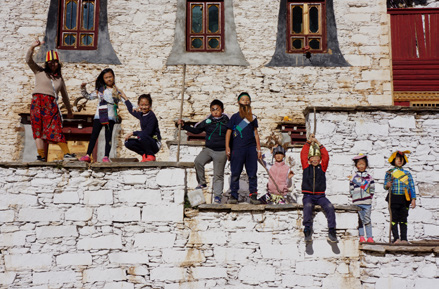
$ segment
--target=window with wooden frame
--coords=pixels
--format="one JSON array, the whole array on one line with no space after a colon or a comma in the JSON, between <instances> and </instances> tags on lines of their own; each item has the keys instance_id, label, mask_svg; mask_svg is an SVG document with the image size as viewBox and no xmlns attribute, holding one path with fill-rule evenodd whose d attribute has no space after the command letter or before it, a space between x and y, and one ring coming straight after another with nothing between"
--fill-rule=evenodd
<instances>
[{"instance_id":1,"label":"window with wooden frame","mask_svg":"<svg viewBox=\"0 0 439 289\"><path fill-rule=\"evenodd\" d=\"M314 0L316 1L287 1L287 53L302 53L306 52L317 53L325 53L327 49L326 36L326 1Z\"/></svg>"},{"instance_id":2,"label":"window with wooden frame","mask_svg":"<svg viewBox=\"0 0 439 289\"><path fill-rule=\"evenodd\" d=\"M187 1L186 28L186 51L191 52L220 52L224 51L224 45L225 41L224 32L224 1Z\"/></svg>"},{"instance_id":3,"label":"window with wooden frame","mask_svg":"<svg viewBox=\"0 0 439 289\"><path fill-rule=\"evenodd\" d=\"M99 18L99 0L61 0L60 5L58 37L58 49L83 50L93 50L97 49Z\"/></svg>"}]
</instances>

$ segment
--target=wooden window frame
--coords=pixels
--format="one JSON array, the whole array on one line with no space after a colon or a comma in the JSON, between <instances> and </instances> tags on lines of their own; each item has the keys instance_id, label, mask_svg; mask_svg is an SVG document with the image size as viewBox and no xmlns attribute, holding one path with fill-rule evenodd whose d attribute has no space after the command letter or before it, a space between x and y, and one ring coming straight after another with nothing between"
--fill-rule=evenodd
<instances>
[{"instance_id":1,"label":"wooden window frame","mask_svg":"<svg viewBox=\"0 0 439 289\"><path fill-rule=\"evenodd\" d=\"M224 29L225 25L224 20L224 0L216 1L190 1L188 0L186 8L186 52L224 52L225 48L225 36ZM208 11L207 7L210 5L219 5L220 9L219 10L220 15L219 20L220 21L219 26L218 32L212 33L207 31L208 17ZM201 33L195 33L191 31L192 15L192 11L191 6L195 4L196 5L202 5L203 9L203 27ZM208 40L211 38L216 38L218 37L220 38L219 47L214 49L208 47ZM192 38L198 38L202 39L203 44L201 48L196 48L192 47L191 43Z\"/></svg>"},{"instance_id":2,"label":"wooden window frame","mask_svg":"<svg viewBox=\"0 0 439 289\"><path fill-rule=\"evenodd\" d=\"M327 53L327 37L326 14L326 0L302 1L292 0L286 1L287 7L286 6L287 12L287 32L286 47L287 53L302 53L306 52L317 53ZM308 31L309 27L309 17L306 17L310 8L310 5L314 5L313 8L316 4L320 6L319 33L314 33ZM293 23L292 18L292 5L303 5L303 12L302 16L303 22L303 29L302 33L295 33L292 27ZM321 43L321 49L311 49L313 48L306 49L306 45L308 47L309 39L316 38L320 39ZM295 49L292 44L293 39L303 39L304 44L301 49Z\"/></svg>"},{"instance_id":3,"label":"wooden window frame","mask_svg":"<svg viewBox=\"0 0 439 289\"><path fill-rule=\"evenodd\" d=\"M89 0L61 0L59 5L60 9L59 13L58 30L58 44L56 48L66 50L96 50L98 41L99 19L99 9L100 5L99 0L93 0L95 8L94 9L94 24L93 29L86 29L82 28L83 20L83 12L82 8L84 2L92 2ZM64 26L66 14L66 5L72 1L77 3L77 13L76 18L77 24L74 29L69 29ZM75 35L76 40L74 45L65 45L63 39L68 34ZM92 44L87 46L81 45L81 37L86 35L92 35L93 39Z\"/></svg>"}]
</instances>

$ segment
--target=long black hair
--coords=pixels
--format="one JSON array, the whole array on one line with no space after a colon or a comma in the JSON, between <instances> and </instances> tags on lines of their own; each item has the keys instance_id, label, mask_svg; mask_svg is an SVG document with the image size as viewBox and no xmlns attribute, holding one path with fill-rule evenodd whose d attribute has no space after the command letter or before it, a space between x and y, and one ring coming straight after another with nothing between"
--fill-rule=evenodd
<instances>
[{"instance_id":1,"label":"long black hair","mask_svg":"<svg viewBox=\"0 0 439 289\"><path fill-rule=\"evenodd\" d=\"M55 78L60 77L62 77L61 71L62 65L58 60L54 60L58 62L58 68L54 73L50 68L48 62L45 62L44 67L43 69L46 74L50 74L54 76Z\"/></svg>"},{"instance_id":2,"label":"long black hair","mask_svg":"<svg viewBox=\"0 0 439 289\"><path fill-rule=\"evenodd\" d=\"M98 90L102 87L105 87L106 84L105 83L103 77L105 73L111 72L113 76L114 80L114 85L115 83L115 76L114 71L110 68L106 68L100 73L96 80L95 87L96 90Z\"/></svg>"}]
</instances>

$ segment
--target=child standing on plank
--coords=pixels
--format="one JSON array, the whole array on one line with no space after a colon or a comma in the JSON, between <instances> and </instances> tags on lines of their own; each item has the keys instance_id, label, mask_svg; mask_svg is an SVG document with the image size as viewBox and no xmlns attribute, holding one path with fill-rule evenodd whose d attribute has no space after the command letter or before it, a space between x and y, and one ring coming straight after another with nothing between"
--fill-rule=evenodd
<instances>
[{"instance_id":1,"label":"child standing on plank","mask_svg":"<svg viewBox=\"0 0 439 289\"><path fill-rule=\"evenodd\" d=\"M391 219L391 228L394 239L393 240L394 243L408 243L407 236L407 220L409 208L416 208L416 193L413 179L409 171L402 167L408 162L406 154L410 154L410 151L395 151L390 157L388 161L395 167L386 172L384 184L384 188L388 190L390 189L391 196L387 195L386 200L388 203L390 200L390 207L392 216ZM398 223L401 234L400 236L398 232Z\"/></svg>"},{"instance_id":2,"label":"child standing on plank","mask_svg":"<svg viewBox=\"0 0 439 289\"><path fill-rule=\"evenodd\" d=\"M326 172L329 162L329 155L325 147L318 142L313 133L303 147L301 153L301 160L303 171L302 189L303 197L303 220L305 240L307 242L312 242L312 225L313 221L312 217L313 211L315 205L320 205L324 211L328 222L329 233L328 234L328 241L337 243L335 210L331 202L327 199L325 194L326 186Z\"/></svg>"},{"instance_id":3,"label":"child standing on plank","mask_svg":"<svg viewBox=\"0 0 439 289\"><path fill-rule=\"evenodd\" d=\"M374 243L372 232L371 217L372 200L375 190L375 186L373 178L366 170L368 167L368 160L367 155L361 154L353 158L353 160L357 169L355 176L349 178L350 180L350 193L353 203L361 210L358 212L359 216L359 235L360 237L359 242L366 242L363 225L366 230L367 242Z\"/></svg>"},{"instance_id":4,"label":"child standing on plank","mask_svg":"<svg viewBox=\"0 0 439 289\"><path fill-rule=\"evenodd\" d=\"M195 189L202 189L207 187L205 176L205 165L213 160L213 185L214 203L220 204L222 196L224 184L224 170L227 159L225 148L226 126L229 120L227 115L223 114L224 106L220 100L215 99L211 102L210 107L211 115L207 118L193 127L185 124L183 120L178 120L177 124L181 124L183 129L195 134L206 132L205 141L205 147L199 154L194 161L198 185Z\"/></svg>"},{"instance_id":5,"label":"child standing on plank","mask_svg":"<svg viewBox=\"0 0 439 289\"><path fill-rule=\"evenodd\" d=\"M233 204L238 204L239 179L244 165L249 179L250 200L252 204L261 204L257 197L257 160L262 158L259 134L257 130L258 126L258 122L256 116L252 114L250 95L246 92L242 92L238 97L239 112L233 115L227 125L226 142L226 153L231 163L231 182L230 186L231 192L231 198L229 202Z\"/></svg>"},{"instance_id":6,"label":"child standing on plank","mask_svg":"<svg viewBox=\"0 0 439 289\"><path fill-rule=\"evenodd\" d=\"M152 99L150 94L143 94L138 97L138 111L134 111L131 103L122 91L121 95L124 100L130 114L140 120L141 131L136 131L129 133L125 136L125 146L129 149L141 155L142 157L141 163L142 162L156 161L155 154L160 150L161 144L161 137L157 118L152 110Z\"/></svg>"},{"instance_id":7,"label":"child standing on plank","mask_svg":"<svg viewBox=\"0 0 439 289\"><path fill-rule=\"evenodd\" d=\"M90 162L91 160L90 156L94 148L102 127L105 127L105 150L102 162L110 162L109 156L111 148L111 144L113 128L117 120L117 114L118 104L121 100L120 93L115 85L115 76L113 70L109 68L103 70L97 78L95 84L95 91L89 94L86 89L86 83L81 83L81 92L84 97L89 100L98 99L99 103L94 118L92 132L86 155L80 158L80 161Z\"/></svg>"},{"instance_id":8,"label":"child standing on plank","mask_svg":"<svg viewBox=\"0 0 439 289\"><path fill-rule=\"evenodd\" d=\"M285 149L279 145L274 147L272 153L274 157L275 161L269 170L270 176L274 179L275 183L273 181L270 177L267 186L268 191L267 198L267 202L270 204L286 204L285 196L288 192L288 188L292 187L292 183L291 179L294 175L294 174L290 167L286 164L284 160L285 156ZM276 189L279 188L280 192Z\"/></svg>"}]
</instances>

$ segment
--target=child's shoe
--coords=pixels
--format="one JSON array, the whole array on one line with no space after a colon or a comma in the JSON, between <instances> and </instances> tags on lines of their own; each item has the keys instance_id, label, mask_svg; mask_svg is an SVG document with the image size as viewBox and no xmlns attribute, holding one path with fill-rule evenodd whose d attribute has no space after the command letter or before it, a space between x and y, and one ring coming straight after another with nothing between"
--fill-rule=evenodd
<instances>
[{"instance_id":1,"label":"child's shoe","mask_svg":"<svg viewBox=\"0 0 439 289\"><path fill-rule=\"evenodd\" d=\"M258 195L256 191L255 193L251 194L250 197L250 203L254 205L258 205L262 203L260 202L262 201L258 200L257 195Z\"/></svg>"},{"instance_id":2,"label":"child's shoe","mask_svg":"<svg viewBox=\"0 0 439 289\"><path fill-rule=\"evenodd\" d=\"M366 242L366 240L364 236L360 236L359 242L362 243L362 242ZM371 238L370 237L370 239L371 239Z\"/></svg>"},{"instance_id":3,"label":"child's shoe","mask_svg":"<svg viewBox=\"0 0 439 289\"><path fill-rule=\"evenodd\" d=\"M200 184L194 189L203 189L207 188L207 185L205 184Z\"/></svg>"},{"instance_id":4,"label":"child's shoe","mask_svg":"<svg viewBox=\"0 0 439 289\"><path fill-rule=\"evenodd\" d=\"M229 200L228 199L228 204L238 204L238 199L232 196L231 196Z\"/></svg>"},{"instance_id":5,"label":"child's shoe","mask_svg":"<svg viewBox=\"0 0 439 289\"><path fill-rule=\"evenodd\" d=\"M304 230L305 242L311 242L312 240L312 234L313 232L311 228L305 228Z\"/></svg>"},{"instance_id":6,"label":"child's shoe","mask_svg":"<svg viewBox=\"0 0 439 289\"><path fill-rule=\"evenodd\" d=\"M143 154L142 157L141 163L142 162L146 162L147 161L146 158L147 160L147 155Z\"/></svg>"},{"instance_id":7,"label":"child's shoe","mask_svg":"<svg viewBox=\"0 0 439 289\"><path fill-rule=\"evenodd\" d=\"M91 158L87 155L82 156L79 160L82 161L89 163L91 162Z\"/></svg>"},{"instance_id":8,"label":"child's shoe","mask_svg":"<svg viewBox=\"0 0 439 289\"><path fill-rule=\"evenodd\" d=\"M47 162L47 159L42 157L39 155L37 157L37 161L42 162Z\"/></svg>"},{"instance_id":9,"label":"child's shoe","mask_svg":"<svg viewBox=\"0 0 439 289\"><path fill-rule=\"evenodd\" d=\"M221 204L221 196L215 196L214 199L214 203L217 204Z\"/></svg>"},{"instance_id":10,"label":"child's shoe","mask_svg":"<svg viewBox=\"0 0 439 289\"><path fill-rule=\"evenodd\" d=\"M367 240L368 243L375 243L372 237L369 237Z\"/></svg>"},{"instance_id":11,"label":"child's shoe","mask_svg":"<svg viewBox=\"0 0 439 289\"><path fill-rule=\"evenodd\" d=\"M77 158L75 154L73 153L69 154L71 153L68 153L64 155L63 160L66 161L73 161L77 160Z\"/></svg>"},{"instance_id":12,"label":"child's shoe","mask_svg":"<svg viewBox=\"0 0 439 289\"><path fill-rule=\"evenodd\" d=\"M104 158L103 156L102 162L105 163L110 163L111 162L109 158L110 157L105 156Z\"/></svg>"},{"instance_id":13,"label":"child's shoe","mask_svg":"<svg viewBox=\"0 0 439 289\"><path fill-rule=\"evenodd\" d=\"M327 239L330 242L334 242L334 243L338 241L337 239L336 232L335 228L330 228L329 231Z\"/></svg>"},{"instance_id":14,"label":"child's shoe","mask_svg":"<svg viewBox=\"0 0 439 289\"><path fill-rule=\"evenodd\" d=\"M156 160L155 156L153 155L147 155L145 161L145 162L154 161Z\"/></svg>"}]
</instances>

